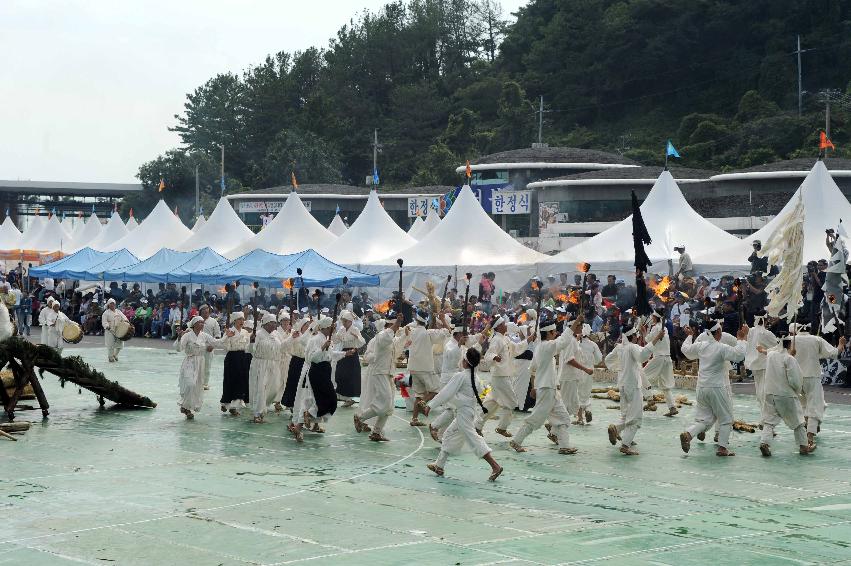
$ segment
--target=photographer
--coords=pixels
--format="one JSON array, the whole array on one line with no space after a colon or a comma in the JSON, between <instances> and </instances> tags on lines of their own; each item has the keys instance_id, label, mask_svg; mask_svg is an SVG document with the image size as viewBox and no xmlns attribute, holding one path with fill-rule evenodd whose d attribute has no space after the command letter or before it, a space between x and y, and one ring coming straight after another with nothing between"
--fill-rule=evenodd
<instances>
[{"instance_id":1,"label":"photographer","mask_svg":"<svg viewBox=\"0 0 851 566\"><path fill-rule=\"evenodd\" d=\"M768 301L767 295L765 291L766 284L762 273L758 272L744 280L745 292L744 296L745 306L745 317L749 326L753 326L755 316L763 314Z\"/></svg>"},{"instance_id":2,"label":"photographer","mask_svg":"<svg viewBox=\"0 0 851 566\"><path fill-rule=\"evenodd\" d=\"M822 259L817 262L811 261L807 263L807 273L805 281L807 285L807 298L809 301L809 307L808 312L811 325L811 330L814 334L818 334L821 321L821 304L824 298L824 293L822 289L824 285L825 279L824 271L827 267L827 261Z\"/></svg>"},{"instance_id":3,"label":"photographer","mask_svg":"<svg viewBox=\"0 0 851 566\"><path fill-rule=\"evenodd\" d=\"M760 273L768 273L768 260L767 256L761 257L757 254L761 251L761 240L753 240L753 252L748 260L751 264L751 274Z\"/></svg>"}]
</instances>

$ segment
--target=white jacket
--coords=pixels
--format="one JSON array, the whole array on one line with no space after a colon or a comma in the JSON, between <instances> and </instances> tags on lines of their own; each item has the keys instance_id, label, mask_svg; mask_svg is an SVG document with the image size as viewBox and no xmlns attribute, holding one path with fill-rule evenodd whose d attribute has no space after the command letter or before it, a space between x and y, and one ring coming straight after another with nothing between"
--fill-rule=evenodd
<instances>
[{"instance_id":1,"label":"white jacket","mask_svg":"<svg viewBox=\"0 0 851 566\"><path fill-rule=\"evenodd\" d=\"M779 397L791 397L796 398L802 393L803 378L800 365L792 355L785 349L775 349L768 352L766 356L765 395L773 395Z\"/></svg>"},{"instance_id":2,"label":"white jacket","mask_svg":"<svg viewBox=\"0 0 851 566\"><path fill-rule=\"evenodd\" d=\"M699 359L699 366L697 387L722 387L726 388L729 381L729 372L727 362L738 362L744 360L747 345L745 341L737 341L737 345L733 347L716 340L711 336L707 339L695 343L692 336L688 336L681 348L683 354L691 360Z\"/></svg>"}]
</instances>

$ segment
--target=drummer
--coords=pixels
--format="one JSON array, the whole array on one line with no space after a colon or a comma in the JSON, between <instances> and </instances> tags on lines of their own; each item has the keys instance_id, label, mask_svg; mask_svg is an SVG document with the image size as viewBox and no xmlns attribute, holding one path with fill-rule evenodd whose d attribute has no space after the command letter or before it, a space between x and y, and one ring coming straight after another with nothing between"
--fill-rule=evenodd
<instances>
[{"instance_id":1,"label":"drummer","mask_svg":"<svg viewBox=\"0 0 851 566\"><path fill-rule=\"evenodd\" d=\"M116 303L115 299L111 298L107 301L107 307L102 316L102 324L104 331L105 344L107 349L108 357L109 362L117 362L119 353L123 345L123 343L115 333L120 325L129 328L129 322L127 318L121 311L116 308Z\"/></svg>"},{"instance_id":2,"label":"drummer","mask_svg":"<svg viewBox=\"0 0 851 566\"><path fill-rule=\"evenodd\" d=\"M56 349L61 353L63 348L62 333L65 326L70 321L66 315L60 310L60 305L59 301L53 301L50 306L45 318L47 327L47 345Z\"/></svg>"}]
</instances>

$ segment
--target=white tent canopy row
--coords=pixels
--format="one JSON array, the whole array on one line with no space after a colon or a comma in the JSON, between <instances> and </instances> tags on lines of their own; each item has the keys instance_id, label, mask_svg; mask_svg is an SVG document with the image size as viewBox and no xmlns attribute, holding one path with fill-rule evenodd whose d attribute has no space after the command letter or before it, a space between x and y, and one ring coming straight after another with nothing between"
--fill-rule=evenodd
<instances>
[{"instance_id":1,"label":"white tent canopy row","mask_svg":"<svg viewBox=\"0 0 851 566\"><path fill-rule=\"evenodd\" d=\"M139 226L139 227L121 238L105 245L102 251L113 251L125 248L138 258L143 260L153 255L162 248L173 248L181 244L193 234L173 212L169 209L164 200L160 200L151 212ZM126 229L122 221L122 226Z\"/></svg>"},{"instance_id":2,"label":"white tent canopy row","mask_svg":"<svg viewBox=\"0 0 851 566\"><path fill-rule=\"evenodd\" d=\"M209 218L205 220L203 216L199 216L198 220L192 230L193 234L187 239L174 248L179 251L189 251L209 247L223 255L236 247L241 245L255 237L254 233L243 223L227 199L221 198Z\"/></svg>"},{"instance_id":3,"label":"white tent canopy row","mask_svg":"<svg viewBox=\"0 0 851 566\"><path fill-rule=\"evenodd\" d=\"M113 212L107 224L103 226L98 236L97 236L86 245L96 251L104 251L111 244L123 238L128 234L128 230L125 224L122 220L117 212Z\"/></svg>"},{"instance_id":4,"label":"white tent canopy row","mask_svg":"<svg viewBox=\"0 0 851 566\"><path fill-rule=\"evenodd\" d=\"M260 249L282 255L300 252L309 249L319 250L337 240L336 236L316 220L305 207L296 191L291 191L281 209L272 221L268 223L264 229L238 245L232 246L228 252L223 254L231 260L253 250Z\"/></svg>"}]
</instances>

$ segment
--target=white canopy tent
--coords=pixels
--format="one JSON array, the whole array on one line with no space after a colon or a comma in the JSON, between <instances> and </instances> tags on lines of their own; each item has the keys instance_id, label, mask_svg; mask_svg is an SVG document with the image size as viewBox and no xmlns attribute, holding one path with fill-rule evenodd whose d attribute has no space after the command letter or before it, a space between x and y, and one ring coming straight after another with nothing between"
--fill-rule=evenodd
<instances>
[{"instance_id":1,"label":"white canopy tent","mask_svg":"<svg viewBox=\"0 0 851 566\"><path fill-rule=\"evenodd\" d=\"M56 215L52 215L39 233L34 239L29 241L24 249L41 252L54 252L58 251L67 252L72 246L70 235L65 231Z\"/></svg>"},{"instance_id":2,"label":"white canopy tent","mask_svg":"<svg viewBox=\"0 0 851 566\"><path fill-rule=\"evenodd\" d=\"M720 248L741 249L748 247L739 239L708 221L691 208L669 171L663 171L640 207L641 212L652 242L645 250L653 264L648 271L658 273L669 273L668 259L677 264L679 255L673 247L682 244L693 260ZM555 267L564 272L577 272L576 263L587 262L592 265L592 270L626 276L634 275L634 251L632 233L632 214L621 222L599 234L546 260L541 267L542 271L551 272ZM710 273L725 273L741 268L742 260L748 257L748 252L743 257L740 253L717 263L704 263L699 271Z\"/></svg>"},{"instance_id":3,"label":"white canopy tent","mask_svg":"<svg viewBox=\"0 0 851 566\"><path fill-rule=\"evenodd\" d=\"M132 231L139 227L139 223L136 220L131 209L129 218L125 226L128 232Z\"/></svg>"},{"instance_id":4,"label":"white canopy tent","mask_svg":"<svg viewBox=\"0 0 851 566\"><path fill-rule=\"evenodd\" d=\"M21 244L22 234L8 215L0 225L0 250L12 250L19 249Z\"/></svg>"},{"instance_id":5,"label":"white canopy tent","mask_svg":"<svg viewBox=\"0 0 851 566\"><path fill-rule=\"evenodd\" d=\"M795 205L800 193L805 207L803 262L829 258L830 254L825 245L825 230L829 228L837 229L841 220L846 232L851 234L851 204L838 187L823 161L818 160L795 193L780 212L762 228L744 240L739 247L731 249L722 248L704 255L693 257L696 263L726 261L733 257L739 258L741 264L748 265L747 259L753 250L752 245L754 240L759 240L764 243L778 229L783 218ZM848 237L844 241L849 244Z\"/></svg>"},{"instance_id":6,"label":"white canopy tent","mask_svg":"<svg viewBox=\"0 0 851 566\"><path fill-rule=\"evenodd\" d=\"M415 220L409 229L408 228L407 234L411 237L418 240L421 232L425 223L421 216L417 216Z\"/></svg>"},{"instance_id":7,"label":"white canopy tent","mask_svg":"<svg viewBox=\"0 0 851 566\"><path fill-rule=\"evenodd\" d=\"M190 231L194 232L192 233L197 233L198 230L205 225L207 221L205 217L203 215L199 215Z\"/></svg>"},{"instance_id":8,"label":"white canopy tent","mask_svg":"<svg viewBox=\"0 0 851 566\"><path fill-rule=\"evenodd\" d=\"M223 254L231 260L256 249L260 249L280 255L284 255L303 251L309 249L319 249L333 243L338 238L316 220L305 207L296 191L291 191L282 208L271 222L257 234Z\"/></svg>"},{"instance_id":9,"label":"white canopy tent","mask_svg":"<svg viewBox=\"0 0 851 566\"><path fill-rule=\"evenodd\" d=\"M168 207L164 200L160 200L154 208L137 229L118 240L106 246L102 251L114 251L124 248L141 260L147 259L162 248L168 248L173 249L179 246L193 234Z\"/></svg>"},{"instance_id":10,"label":"white canopy tent","mask_svg":"<svg viewBox=\"0 0 851 566\"><path fill-rule=\"evenodd\" d=\"M328 227L329 231L336 236L340 236L348 230L348 228L345 223L342 219L339 214L336 214L334 218Z\"/></svg>"},{"instance_id":11,"label":"white canopy tent","mask_svg":"<svg viewBox=\"0 0 851 566\"><path fill-rule=\"evenodd\" d=\"M62 227L69 236L73 236L75 225L74 220L70 217L65 217L61 222ZM79 220L76 224L80 224Z\"/></svg>"},{"instance_id":12,"label":"white canopy tent","mask_svg":"<svg viewBox=\"0 0 851 566\"><path fill-rule=\"evenodd\" d=\"M85 227L86 223L85 219L80 215L76 220L71 230L66 230L69 234L73 243L80 239L82 232Z\"/></svg>"},{"instance_id":13,"label":"white canopy tent","mask_svg":"<svg viewBox=\"0 0 851 566\"><path fill-rule=\"evenodd\" d=\"M200 216L193 230L193 234L175 250L179 251L189 251L209 247L218 253L222 254L252 239L255 235L240 219L230 203L226 198L221 198L209 218L199 228L198 224L204 217Z\"/></svg>"},{"instance_id":14,"label":"white canopy tent","mask_svg":"<svg viewBox=\"0 0 851 566\"><path fill-rule=\"evenodd\" d=\"M425 220L421 229L418 234L417 239L422 239L431 232L438 226L440 222L440 218L438 213L432 210L427 216Z\"/></svg>"},{"instance_id":15,"label":"white canopy tent","mask_svg":"<svg viewBox=\"0 0 851 566\"><path fill-rule=\"evenodd\" d=\"M451 274L460 287L460 280L467 271L474 274L473 285L477 285L481 272L493 272L496 276L495 284L498 289L513 291L523 286L536 272L536 263L545 260L546 256L523 245L500 228L484 210L469 186L464 186L444 219L416 244L364 267L368 272L388 276L388 287L392 287L394 278L398 276L398 268L394 265L397 257L404 259L404 271L410 275L411 283L423 289L417 279L432 278L444 279Z\"/></svg>"},{"instance_id":16,"label":"white canopy tent","mask_svg":"<svg viewBox=\"0 0 851 566\"><path fill-rule=\"evenodd\" d=\"M90 244L93 240L99 236L103 229L101 222L95 213L92 213L89 218L84 222L82 218L77 221L74 233L71 235L72 243L69 249L75 251L83 248Z\"/></svg>"},{"instance_id":17,"label":"white canopy tent","mask_svg":"<svg viewBox=\"0 0 851 566\"><path fill-rule=\"evenodd\" d=\"M37 239L46 224L44 217L37 215L31 219L29 224L23 232L20 247L23 249L33 249L28 247L29 243Z\"/></svg>"},{"instance_id":18,"label":"white canopy tent","mask_svg":"<svg viewBox=\"0 0 851 566\"><path fill-rule=\"evenodd\" d=\"M371 190L363 211L345 233L329 245L317 249L321 255L334 262L349 265L358 265L385 258L415 244L416 240L408 235L386 212L380 202L376 190Z\"/></svg>"},{"instance_id":19,"label":"white canopy tent","mask_svg":"<svg viewBox=\"0 0 851 566\"><path fill-rule=\"evenodd\" d=\"M87 244L87 246L97 251L105 251L111 244L124 238L128 233L127 228L117 212L113 212L106 225L102 229L99 235Z\"/></svg>"}]
</instances>

